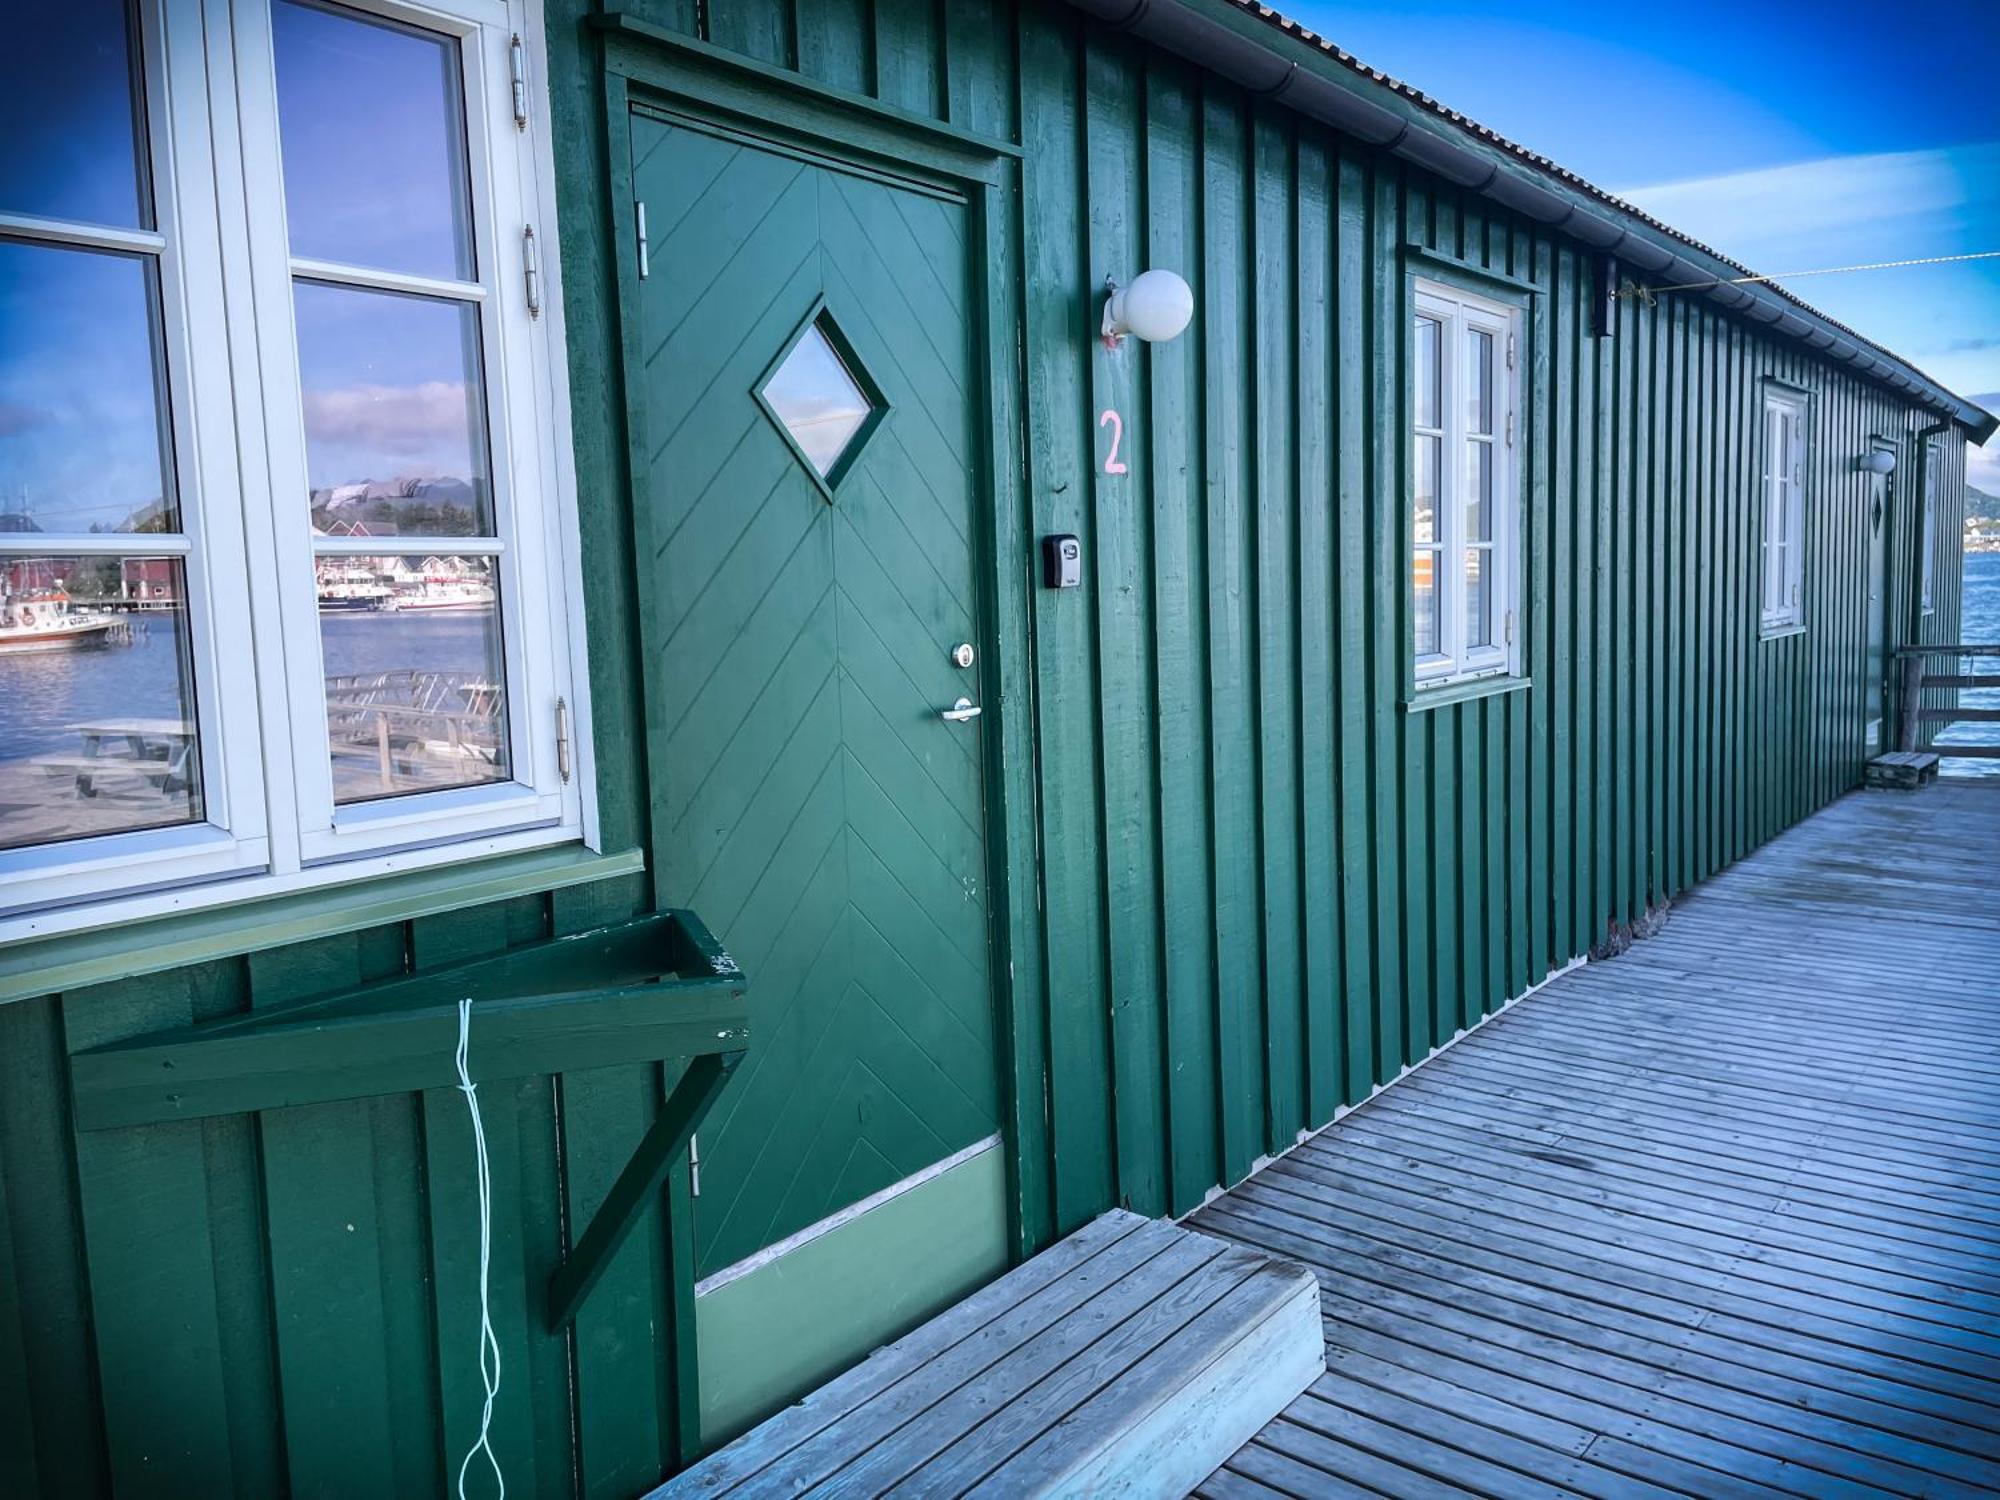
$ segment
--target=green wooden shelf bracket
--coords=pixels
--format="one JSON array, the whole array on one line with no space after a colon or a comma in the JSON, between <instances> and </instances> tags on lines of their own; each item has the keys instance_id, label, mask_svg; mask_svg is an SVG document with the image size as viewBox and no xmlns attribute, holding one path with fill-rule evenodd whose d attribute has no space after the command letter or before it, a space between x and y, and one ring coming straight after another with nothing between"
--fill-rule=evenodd
<instances>
[{"instance_id":1,"label":"green wooden shelf bracket","mask_svg":"<svg viewBox=\"0 0 2000 1500\"><path fill-rule=\"evenodd\" d=\"M459 1001L472 999L473 1074L479 1083L635 1062L686 1060L687 1066L595 1215L549 1283L548 1311L553 1330L567 1325L660 1188L748 1047L747 979L692 912L670 911L518 948L474 962L411 974L300 1002L135 1037L77 1053L70 1060L74 1117L78 1131L106 1130L455 1086Z\"/></svg>"},{"instance_id":2,"label":"green wooden shelf bracket","mask_svg":"<svg viewBox=\"0 0 2000 1500\"><path fill-rule=\"evenodd\" d=\"M743 1054L737 1051L694 1057L581 1236L549 1281L548 1310L550 1331L558 1331L574 1320L580 1307L657 1194L671 1166L687 1151L689 1142Z\"/></svg>"}]
</instances>

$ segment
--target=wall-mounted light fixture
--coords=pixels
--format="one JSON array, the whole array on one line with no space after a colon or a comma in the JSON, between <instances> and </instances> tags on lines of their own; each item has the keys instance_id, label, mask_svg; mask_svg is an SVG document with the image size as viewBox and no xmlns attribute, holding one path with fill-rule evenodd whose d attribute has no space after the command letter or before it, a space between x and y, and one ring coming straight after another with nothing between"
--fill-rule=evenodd
<instances>
[{"instance_id":1,"label":"wall-mounted light fixture","mask_svg":"<svg viewBox=\"0 0 2000 1500\"><path fill-rule=\"evenodd\" d=\"M1191 288L1181 276L1169 270L1156 269L1143 272L1122 288L1113 278L1107 278L1101 335L1107 349L1118 349L1126 333L1148 343L1166 342L1178 336L1190 322L1194 306Z\"/></svg>"},{"instance_id":2,"label":"wall-mounted light fixture","mask_svg":"<svg viewBox=\"0 0 2000 1500\"><path fill-rule=\"evenodd\" d=\"M1875 448L1855 462L1858 470L1879 476L1885 476L1893 472L1896 466L1896 456L1892 450L1884 448Z\"/></svg>"}]
</instances>

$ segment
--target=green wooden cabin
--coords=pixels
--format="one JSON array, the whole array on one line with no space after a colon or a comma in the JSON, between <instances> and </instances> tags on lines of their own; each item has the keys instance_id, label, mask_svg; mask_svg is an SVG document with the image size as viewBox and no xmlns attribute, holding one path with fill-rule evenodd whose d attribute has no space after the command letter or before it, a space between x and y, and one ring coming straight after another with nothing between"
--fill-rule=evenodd
<instances>
[{"instance_id":1,"label":"green wooden cabin","mask_svg":"<svg viewBox=\"0 0 2000 1500\"><path fill-rule=\"evenodd\" d=\"M92 521L39 449L0 426L0 497L35 492L0 544L11 596L66 587L81 628L135 641L61 659L138 674L182 708L0 709L59 743L0 762L0 1481L4 1495L421 1495L447 1490L480 1426L477 1175L453 1060L461 998L492 1173L491 1321L504 1369L490 1436L510 1494L629 1496L1105 1209L1181 1215L1686 888L1853 787L1895 733L1894 648L1958 638L1963 452L1995 419L1770 284L1240 0L363 0L337 5L94 0L18 25L0 96L57 100L0 164L0 398L40 381L101 396L102 489L131 483L140 520ZM1193 289L1192 321L1171 340L1099 339L1108 286L1156 268ZM1045 551L1072 539L1076 586L1046 586Z\"/></svg>"}]
</instances>

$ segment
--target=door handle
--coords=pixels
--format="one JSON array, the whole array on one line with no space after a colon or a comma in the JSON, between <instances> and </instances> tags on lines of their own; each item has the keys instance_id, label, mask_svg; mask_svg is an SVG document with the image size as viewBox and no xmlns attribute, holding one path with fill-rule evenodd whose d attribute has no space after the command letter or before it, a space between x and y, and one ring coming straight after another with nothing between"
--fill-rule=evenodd
<instances>
[{"instance_id":1,"label":"door handle","mask_svg":"<svg viewBox=\"0 0 2000 1500\"><path fill-rule=\"evenodd\" d=\"M961 696L955 702L951 708L940 711L940 717L947 722L962 723L977 717L983 712L981 706L975 704L968 698Z\"/></svg>"}]
</instances>

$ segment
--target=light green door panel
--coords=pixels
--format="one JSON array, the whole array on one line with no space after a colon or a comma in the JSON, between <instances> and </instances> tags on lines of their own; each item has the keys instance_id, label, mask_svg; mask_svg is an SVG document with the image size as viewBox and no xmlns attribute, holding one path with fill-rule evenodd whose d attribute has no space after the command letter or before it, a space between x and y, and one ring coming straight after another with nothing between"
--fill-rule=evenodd
<instances>
[{"instance_id":1,"label":"light green door panel","mask_svg":"<svg viewBox=\"0 0 2000 1500\"><path fill-rule=\"evenodd\" d=\"M778 1407L802 1396L852 1362L858 1353L890 1342L1005 1271L1007 1222L1004 1153L991 1146L700 1296L696 1304L701 1376L701 1432L705 1450L724 1443Z\"/></svg>"},{"instance_id":2,"label":"light green door panel","mask_svg":"<svg viewBox=\"0 0 2000 1500\"><path fill-rule=\"evenodd\" d=\"M977 471L967 208L953 196L877 179L692 123L634 114L635 189L649 220L650 275L642 284L643 406L651 453L645 486L657 555L646 562L664 693L650 733L660 876L669 899L697 910L752 975L753 1050L701 1133L697 1263L706 1276L993 1133L999 1114L989 969L980 720L947 724L938 714L962 696L978 703L980 667L959 668L950 653L962 641L983 650L975 583ZM852 380L829 377L802 397L770 383L802 339L824 377L827 349Z\"/></svg>"}]
</instances>

